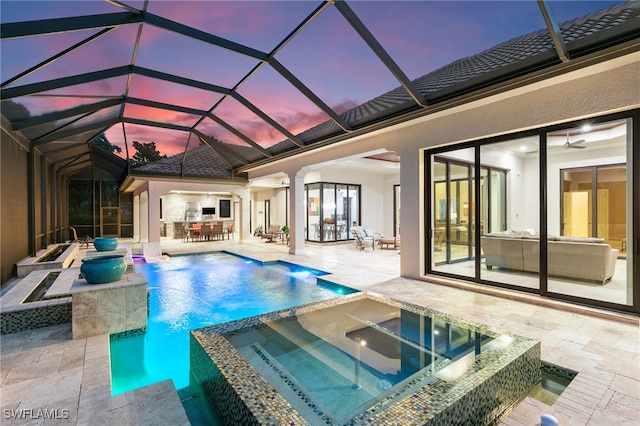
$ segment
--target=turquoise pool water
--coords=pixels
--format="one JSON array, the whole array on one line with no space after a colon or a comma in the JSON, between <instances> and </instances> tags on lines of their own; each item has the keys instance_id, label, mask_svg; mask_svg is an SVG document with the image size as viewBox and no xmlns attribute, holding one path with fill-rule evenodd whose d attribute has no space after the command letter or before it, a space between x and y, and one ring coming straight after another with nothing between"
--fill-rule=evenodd
<instances>
[{"instance_id":1,"label":"turquoise pool water","mask_svg":"<svg viewBox=\"0 0 640 426\"><path fill-rule=\"evenodd\" d=\"M134 268L148 279L150 292L148 325L145 333L131 336L112 336L110 343L112 383L112 394L116 395L136 388L171 378L177 390L189 387L189 331L193 329L332 298L356 291L350 288L332 285L316 279L325 272L305 268L284 262L265 264L226 253L217 252L205 254L172 257L170 261L152 264L136 264Z\"/></svg>"}]
</instances>

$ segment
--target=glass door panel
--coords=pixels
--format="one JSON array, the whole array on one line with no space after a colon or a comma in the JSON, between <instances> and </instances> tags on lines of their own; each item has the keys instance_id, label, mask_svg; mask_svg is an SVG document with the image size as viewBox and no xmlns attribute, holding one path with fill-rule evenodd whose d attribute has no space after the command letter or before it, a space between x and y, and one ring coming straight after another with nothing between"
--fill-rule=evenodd
<instances>
[{"instance_id":1,"label":"glass door panel","mask_svg":"<svg viewBox=\"0 0 640 426\"><path fill-rule=\"evenodd\" d=\"M322 184L322 213L321 236L321 241L335 241L336 207L336 192L334 184Z\"/></svg>"},{"instance_id":2,"label":"glass door panel","mask_svg":"<svg viewBox=\"0 0 640 426\"><path fill-rule=\"evenodd\" d=\"M627 204L621 200L625 200L628 189L626 183L627 168L626 165L614 165L610 166L597 167L596 172L597 198L597 221L596 226L597 236L605 239L606 243L619 250L618 256L626 259L627 255L626 247L627 221L626 209L619 208L619 206Z\"/></svg>"},{"instance_id":3,"label":"glass door panel","mask_svg":"<svg viewBox=\"0 0 640 426\"><path fill-rule=\"evenodd\" d=\"M360 187L356 186L348 185L348 201L349 209L347 213L347 224L350 224L349 228L346 232L346 238L353 239L351 232L351 226L359 226L360 222Z\"/></svg>"},{"instance_id":4,"label":"glass door panel","mask_svg":"<svg viewBox=\"0 0 640 426\"><path fill-rule=\"evenodd\" d=\"M437 265L447 261L447 189L447 185L446 181L447 177L447 165L444 161L436 159L433 164L433 178L434 186L432 195L434 204L432 212L433 224L432 263Z\"/></svg>"},{"instance_id":5,"label":"glass door panel","mask_svg":"<svg viewBox=\"0 0 640 426\"><path fill-rule=\"evenodd\" d=\"M490 171L490 181L491 195L490 212L491 210L490 223L492 232L497 232L506 231L507 227L507 222L506 213L507 209L506 198L507 193L506 186L506 172L502 170L492 169Z\"/></svg>"},{"instance_id":6,"label":"glass door panel","mask_svg":"<svg viewBox=\"0 0 640 426\"><path fill-rule=\"evenodd\" d=\"M630 248L626 243L631 237L633 196L631 167L632 149L629 124L627 120L592 125L589 130L579 127L570 128L548 134L548 145L547 176L549 191L548 227L550 236L547 244L548 260L547 290L552 293L624 305L632 305L632 256L628 255ZM561 188L557 189L556 181L560 183ZM560 210L553 207L560 204Z\"/></svg>"},{"instance_id":7,"label":"glass door panel","mask_svg":"<svg viewBox=\"0 0 640 426\"><path fill-rule=\"evenodd\" d=\"M449 235L449 248L450 253L449 257L450 261L469 259L469 244L470 240L469 236L470 232L469 221L470 183L471 174L469 165L460 166L462 165L450 164L449 198L449 219L447 223Z\"/></svg>"},{"instance_id":8,"label":"glass door panel","mask_svg":"<svg viewBox=\"0 0 640 426\"><path fill-rule=\"evenodd\" d=\"M336 187L336 233L335 231L336 240L346 240L347 225L349 206L348 188L347 185L342 185L338 184Z\"/></svg>"},{"instance_id":9,"label":"glass door panel","mask_svg":"<svg viewBox=\"0 0 640 426\"><path fill-rule=\"evenodd\" d=\"M320 210L320 184L309 184L307 187L307 226L308 240L313 241L320 241L321 235Z\"/></svg>"},{"instance_id":10,"label":"glass door panel","mask_svg":"<svg viewBox=\"0 0 640 426\"><path fill-rule=\"evenodd\" d=\"M482 280L531 289L539 289L539 266L540 252L539 229L539 138L535 136L526 138L484 145L480 146L481 169L481 239L480 244L482 252L480 275Z\"/></svg>"},{"instance_id":11,"label":"glass door panel","mask_svg":"<svg viewBox=\"0 0 640 426\"><path fill-rule=\"evenodd\" d=\"M464 149L447 153L447 158L441 157L434 159L433 168L433 213L432 264L433 270L461 276L475 276L474 249L473 244L474 214L474 168L472 164L474 157L474 149Z\"/></svg>"}]
</instances>

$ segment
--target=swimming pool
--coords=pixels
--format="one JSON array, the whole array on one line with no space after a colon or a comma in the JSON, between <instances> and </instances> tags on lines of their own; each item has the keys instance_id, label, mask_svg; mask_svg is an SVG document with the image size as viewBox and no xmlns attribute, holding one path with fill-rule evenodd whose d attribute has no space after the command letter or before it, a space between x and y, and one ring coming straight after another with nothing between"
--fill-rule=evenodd
<instances>
[{"instance_id":1,"label":"swimming pool","mask_svg":"<svg viewBox=\"0 0 640 426\"><path fill-rule=\"evenodd\" d=\"M195 255L175 256L168 262L135 265L136 271L144 274L149 283L149 314L146 332L122 335L112 335L110 341L112 395L118 394L167 379L172 379L177 390L189 387L189 331L198 328L337 297L357 291L352 289L327 283L316 278L327 273L284 262L265 264L249 259L222 252Z\"/></svg>"}]
</instances>

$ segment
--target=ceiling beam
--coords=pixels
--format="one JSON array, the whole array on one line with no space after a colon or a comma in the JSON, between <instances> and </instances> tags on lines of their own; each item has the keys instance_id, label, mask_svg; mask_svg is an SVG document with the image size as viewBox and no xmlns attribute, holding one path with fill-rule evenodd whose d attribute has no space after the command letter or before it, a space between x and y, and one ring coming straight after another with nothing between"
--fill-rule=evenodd
<instances>
[{"instance_id":1,"label":"ceiling beam","mask_svg":"<svg viewBox=\"0 0 640 426\"><path fill-rule=\"evenodd\" d=\"M272 56L269 60L269 64L282 76L299 91L304 95L320 109L326 113L334 122L346 132L348 132L352 130L348 123L347 123L331 108L322 101L318 96L299 80L283 65Z\"/></svg>"},{"instance_id":2,"label":"ceiling beam","mask_svg":"<svg viewBox=\"0 0 640 426\"><path fill-rule=\"evenodd\" d=\"M41 69L54 62L63 56L99 38L117 27L109 27L111 28L106 28L91 36L58 53L15 76L3 82L0 87L4 87L17 81Z\"/></svg>"},{"instance_id":3,"label":"ceiling beam","mask_svg":"<svg viewBox=\"0 0 640 426\"><path fill-rule=\"evenodd\" d=\"M149 120L123 117L125 118L120 119L125 123L132 124L141 125L160 128L189 132L191 131L191 127L162 122L158 122ZM117 121L121 121L118 118Z\"/></svg>"},{"instance_id":4,"label":"ceiling beam","mask_svg":"<svg viewBox=\"0 0 640 426\"><path fill-rule=\"evenodd\" d=\"M158 79L205 90L225 94L230 94L231 90L228 88L196 80L178 76L138 66L132 66L130 71L136 74Z\"/></svg>"},{"instance_id":5,"label":"ceiling beam","mask_svg":"<svg viewBox=\"0 0 640 426\"><path fill-rule=\"evenodd\" d=\"M272 157L273 155L272 153L255 142L250 138L217 116L213 114L207 114L207 118L208 117L217 123L221 126L241 139L248 144L262 153L266 157Z\"/></svg>"},{"instance_id":6,"label":"ceiling beam","mask_svg":"<svg viewBox=\"0 0 640 426\"><path fill-rule=\"evenodd\" d=\"M259 109L249 101L237 92L234 91L231 96L262 119L272 127L284 135L289 139L296 145L300 147L305 145L294 135L287 130L266 114Z\"/></svg>"},{"instance_id":7,"label":"ceiling beam","mask_svg":"<svg viewBox=\"0 0 640 426\"><path fill-rule=\"evenodd\" d=\"M68 172L62 174L69 174L75 171L80 170L91 167L93 166L93 162L89 157L88 159L81 162L75 163L77 162L73 161L58 168L58 169L61 173L66 170Z\"/></svg>"},{"instance_id":8,"label":"ceiling beam","mask_svg":"<svg viewBox=\"0 0 640 426\"><path fill-rule=\"evenodd\" d=\"M106 2L111 4L117 7L119 7L129 11L131 13L138 15L142 13L142 11L140 10L125 4L119 1L115 0L105 0Z\"/></svg>"},{"instance_id":9,"label":"ceiling beam","mask_svg":"<svg viewBox=\"0 0 640 426\"><path fill-rule=\"evenodd\" d=\"M553 12L549 0L538 0L537 2L541 11L558 56L563 63L567 63L570 60L567 46Z\"/></svg>"},{"instance_id":10,"label":"ceiling beam","mask_svg":"<svg viewBox=\"0 0 640 426\"><path fill-rule=\"evenodd\" d=\"M144 16L132 14L127 12L119 12L115 13L90 15L49 19L0 24L0 39L4 40L32 36L102 28L109 27L114 27L142 22Z\"/></svg>"},{"instance_id":11,"label":"ceiling beam","mask_svg":"<svg viewBox=\"0 0 640 426\"><path fill-rule=\"evenodd\" d=\"M126 98L126 103L129 103L144 106L161 109L184 113L188 114L201 116L206 115L208 111L165 103L138 98L130 97Z\"/></svg>"},{"instance_id":12,"label":"ceiling beam","mask_svg":"<svg viewBox=\"0 0 640 426\"><path fill-rule=\"evenodd\" d=\"M47 158L51 156L68 150L77 148L86 144L83 142L67 142L68 145L59 148L46 151L39 150L44 157Z\"/></svg>"},{"instance_id":13,"label":"ceiling beam","mask_svg":"<svg viewBox=\"0 0 640 426\"><path fill-rule=\"evenodd\" d=\"M47 123L65 119L71 117L97 111L118 105L124 102L124 98L113 98L91 104L86 104L60 111L58 111L33 117L13 123L13 130L21 130Z\"/></svg>"},{"instance_id":14,"label":"ceiling beam","mask_svg":"<svg viewBox=\"0 0 640 426\"><path fill-rule=\"evenodd\" d=\"M126 75L132 72L132 67L128 65L117 67L65 77L3 89L0 93L0 98L3 100L25 96L80 84L89 83L94 81Z\"/></svg>"},{"instance_id":15,"label":"ceiling beam","mask_svg":"<svg viewBox=\"0 0 640 426\"><path fill-rule=\"evenodd\" d=\"M428 106L427 101L407 76L381 45L365 25L348 5L344 0L335 0L334 5L348 22L360 36L374 53L375 53L385 66L394 76L415 101L419 105L424 107Z\"/></svg>"},{"instance_id":16,"label":"ceiling beam","mask_svg":"<svg viewBox=\"0 0 640 426\"><path fill-rule=\"evenodd\" d=\"M102 127L107 128L119 122L120 118L117 117L97 122L90 123L83 126L74 127L49 134L32 142L32 146L39 146L48 142L61 141L78 134L97 129Z\"/></svg>"},{"instance_id":17,"label":"ceiling beam","mask_svg":"<svg viewBox=\"0 0 640 426\"><path fill-rule=\"evenodd\" d=\"M250 57L265 62L268 58L268 54L252 48L211 34L170 20L150 13L145 13L145 22L152 25L198 40Z\"/></svg>"},{"instance_id":18,"label":"ceiling beam","mask_svg":"<svg viewBox=\"0 0 640 426\"><path fill-rule=\"evenodd\" d=\"M72 155L52 161L54 165L55 164L66 163L68 162L75 161L81 157L90 155L90 154L89 150L85 150L84 152Z\"/></svg>"}]
</instances>

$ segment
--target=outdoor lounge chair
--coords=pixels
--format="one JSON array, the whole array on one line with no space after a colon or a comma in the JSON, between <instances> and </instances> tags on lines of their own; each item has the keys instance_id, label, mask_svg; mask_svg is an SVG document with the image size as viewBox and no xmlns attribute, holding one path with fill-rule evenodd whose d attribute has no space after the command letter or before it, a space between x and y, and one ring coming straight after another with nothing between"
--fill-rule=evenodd
<instances>
[{"instance_id":1,"label":"outdoor lounge chair","mask_svg":"<svg viewBox=\"0 0 640 426\"><path fill-rule=\"evenodd\" d=\"M368 227L352 227L351 232L354 237L356 244L356 248L363 250L369 246L369 240L372 249L375 249L375 244L384 237L380 233L374 232Z\"/></svg>"},{"instance_id":2,"label":"outdoor lounge chair","mask_svg":"<svg viewBox=\"0 0 640 426\"><path fill-rule=\"evenodd\" d=\"M76 229L73 227L69 227L72 232L73 238L71 242L80 244L80 248L84 247L88 248L89 244L93 243L93 240L87 235L86 234L83 238L79 238L77 234Z\"/></svg>"},{"instance_id":3,"label":"outdoor lounge chair","mask_svg":"<svg viewBox=\"0 0 640 426\"><path fill-rule=\"evenodd\" d=\"M150 242L144 243L143 241L142 246L143 256L147 263L153 263L162 262L167 260L163 254L161 250L159 242Z\"/></svg>"},{"instance_id":4,"label":"outdoor lounge chair","mask_svg":"<svg viewBox=\"0 0 640 426\"><path fill-rule=\"evenodd\" d=\"M281 227L280 225L270 225L268 231L262 234L261 237L262 239L266 239L270 240L267 242L273 242L278 236L278 232L280 231Z\"/></svg>"}]
</instances>

